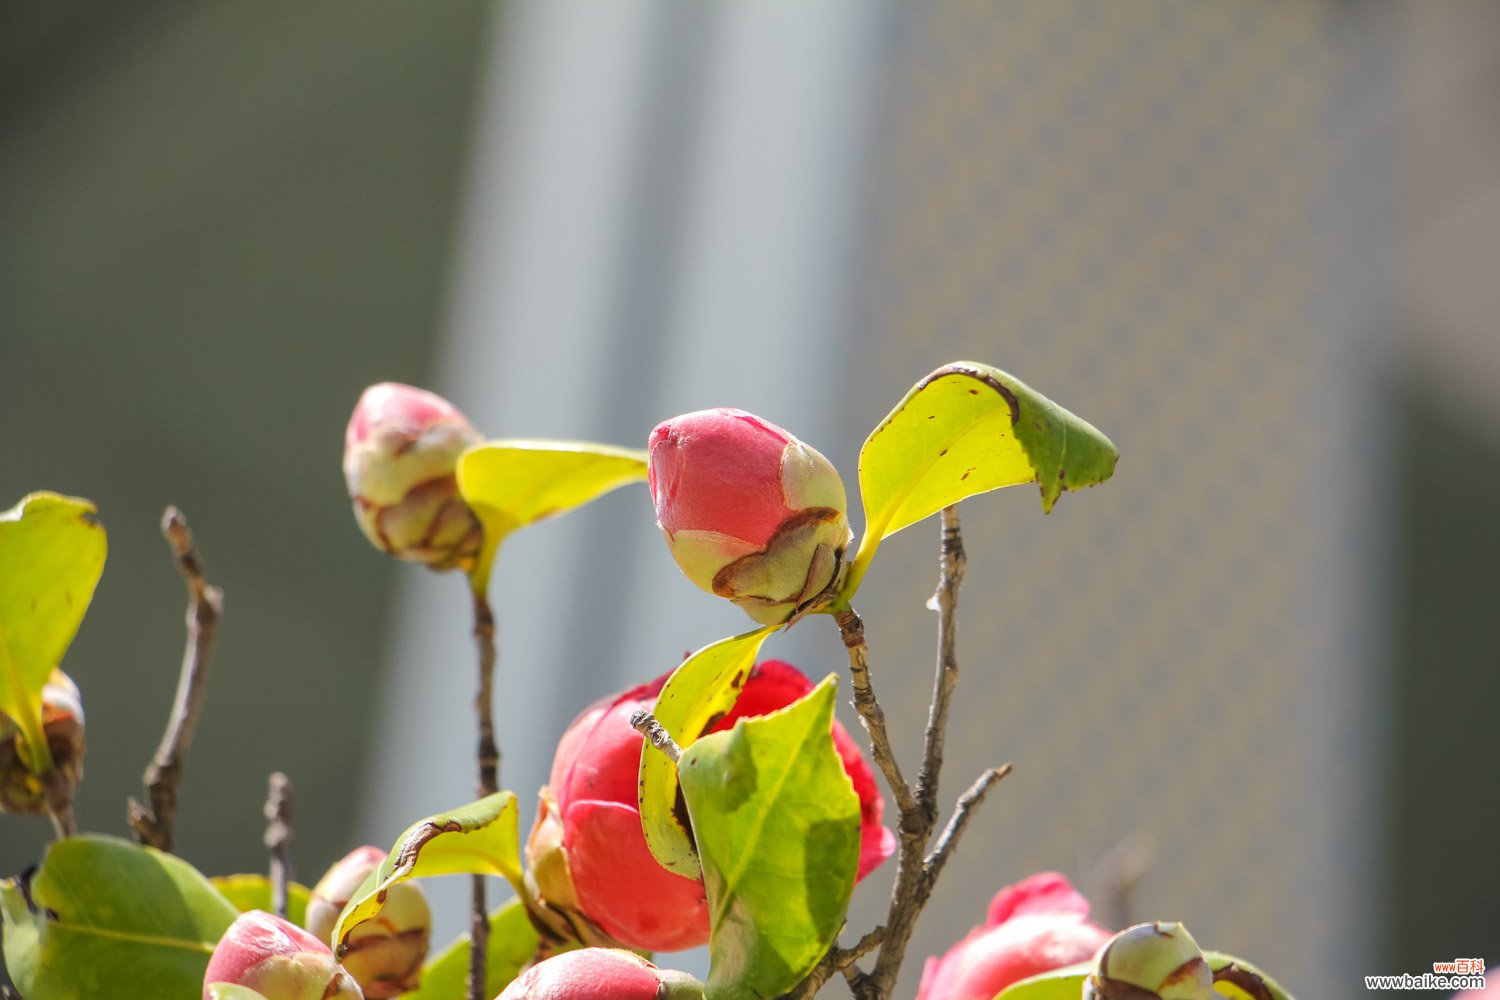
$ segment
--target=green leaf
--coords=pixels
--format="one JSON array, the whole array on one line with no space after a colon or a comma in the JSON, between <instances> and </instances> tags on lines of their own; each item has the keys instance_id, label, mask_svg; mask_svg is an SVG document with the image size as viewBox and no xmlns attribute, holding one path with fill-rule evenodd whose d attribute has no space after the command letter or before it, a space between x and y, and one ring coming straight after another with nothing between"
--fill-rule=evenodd
<instances>
[{"instance_id":1,"label":"green leaf","mask_svg":"<svg viewBox=\"0 0 1500 1000\"><path fill-rule=\"evenodd\" d=\"M475 874L504 876L518 893L524 893L524 878L519 857L518 811L515 794L504 790L454 810L424 819L408 828L387 857L353 895L334 928L332 940L338 943L334 953L342 956L352 930L377 915L390 886L405 879L452 874Z\"/></svg>"},{"instance_id":2,"label":"green leaf","mask_svg":"<svg viewBox=\"0 0 1500 1000\"><path fill-rule=\"evenodd\" d=\"M1039 484L1044 512L1050 511L1062 491L1078 489L1104 481L1112 474L1118 454L1112 442L1094 427L1002 370L974 362L956 362L939 368L918 382L869 436L860 453L859 474L866 528L842 595L852 596L882 539L968 497L1006 486L1035 482Z\"/></svg>"},{"instance_id":3,"label":"green leaf","mask_svg":"<svg viewBox=\"0 0 1500 1000\"><path fill-rule=\"evenodd\" d=\"M1204 955L1214 973L1216 991L1230 1000L1293 1000L1292 996L1276 981L1254 966L1244 960L1219 952L1205 950Z\"/></svg>"},{"instance_id":4,"label":"green leaf","mask_svg":"<svg viewBox=\"0 0 1500 1000\"><path fill-rule=\"evenodd\" d=\"M210 879L214 887L242 913L252 910L272 911L270 882L266 876L255 874L238 874L226 876L217 876ZM310 896L309 887L293 882L288 884L288 920L297 926L305 928L306 910Z\"/></svg>"},{"instance_id":5,"label":"green leaf","mask_svg":"<svg viewBox=\"0 0 1500 1000\"><path fill-rule=\"evenodd\" d=\"M0 711L16 721L27 747L27 766L40 775L53 766L42 728L41 695L51 670L60 664L82 620L102 571L106 552L105 530L94 517L96 508L90 501L39 491L23 498L16 506L0 514Z\"/></svg>"},{"instance_id":6,"label":"green leaf","mask_svg":"<svg viewBox=\"0 0 1500 1000\"><path fill-rule=\"evenodd\" d=\"M679 766L680 778L696 834L711 914L710 970L705 1000L756 1000L783 994L800 982L825 954L844 922L859 860L860 803L830 736L837 679L831 674L808 695L777 713L737 722L731 730L704 736L683 753Z\"/></svg>"},{"instance_id":7,"label":"green leaf","mask_svg":"<svg viewBox=\"0 0 1500 1000\"><path fill-rule=\"evenodd\" d=\"M1082 962L1030 977L1014 983L1000 992L994 1000L1079 1000L1084 984L1092 969L1092 962Z\"/></svg>"},{"instance_id":8,"label":"green leaf","mask_svg":"<svg viewBox=\"0 0 1500 1000\"><path fill-rule=\"evenodd\" d=\"M647 456L646 452L587 442L532 440L496 440L468 449L458 460L456 475L461 496L479 517L484 529L484 547L471 578L482 593L498 546L508 534L527 525L564 514L626 484L647 479Z\"/></svg>"},{"instance_id":9,"label":"green leaf","mask_svg":"<svg viewBox=\"0 0 1500 1000\"><path fill-rule=\"evenodd\" d=\"M0 883L0 913L4 922L3 946L6 963L19 991L29 1000L200 1000L207 963L219 939L239 913L199 872L173 856L116 838L88 835L59 840L49 848L41 867L28 882L17 878Z\"/></svg>"},{"instance_id":10,"label":"green leaf","mask_svg":"<svg viewBox=\"0 0 1500 1000\"><path fill-rule=\"evenodd\" d=\"M536 954L540 941L519 898L514 898L489 914L490 933L487 954L485 997L494 997L510 983ZM465 997L469 964L470 938L465 933L427 963L423 968L419 990L403 995L406 1000L461 1000Z\"/></svg>"},{"instance_id":11,"label":"green leaf","mask_svg":"<svg viewBox=\"0 0 1500 1000\"><path fill-rule=\"evenodd\" d=\"M653 714L677 744L685 749L718 719L732 710L764 641L777 626L769 626L713 643L693 654L674 671L658 696ZM649 749L642 755L638 801L646 842L659 864L686 878L698 878L701 872L690 829L678 804L678 767L664 754Z\"/></svg>"},{"instance_id":12,"label":"green leaf","mask_svg":"<svg viewBox=\"0 0 1500 1000\"><path fill-rule=\"evenodd\" d=\"M268 1000L264 995L250 988L236 984L221 982L208 985L210 1000Z\"/></svg>"}]
</instances>

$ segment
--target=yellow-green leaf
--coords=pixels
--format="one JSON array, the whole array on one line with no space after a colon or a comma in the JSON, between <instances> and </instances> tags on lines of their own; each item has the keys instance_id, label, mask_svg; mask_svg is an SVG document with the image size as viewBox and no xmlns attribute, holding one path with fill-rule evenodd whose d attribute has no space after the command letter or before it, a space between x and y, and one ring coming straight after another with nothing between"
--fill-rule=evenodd
<instances>
[{"instance_id":1,"label":"yellow-green leaf","mask_svg":"<svg viewBox=\"0 0 1500 1000\"><path fill-rule=\"evenodd\" d=\"M1098 484L1111 476L1118 454L1113 444L1097 429L1012 376L991 366L966 361L942 366L918 382L867 439L860 453L859 476L866 527L842 596L852 596L882 539L970 496L1013 485L1037 482L1044 511L1050 511L1062 491Z\"/></svg>"},{"instance_id":2,"label":"yellow-green leaf","mask_svg":"<svg viewBox=\"0 0 1500 1000\"><path fill-rule=\"evenodd\" d=\"M731 711L766 638L778 626L769 626L713 643L690 656L673 673L658 696L653 714L677 744L684 748L690 746L714 721ZM664 754L650 749L642 755L638 800L644 835L654 857L664 867L687 878L698 878L701 872L691 833L678 809L678 767Z\"/></svg>"},{"instance_id":3,"label":"yellow-green leaf","mask_svg":"<svg viewBox=\"0 0 1500 1000\"><path fill-rule=\"evenodd\" d=\"M710 971L705 1000L755 1000L782 995L799 983L824 955L844 923L860 854L860 803L830 736L837 679L833 674L796 703L766 716L740 720L731 730L707 735L685 750L678 765L686 801L696 833L710 912Z\"/></svg>"},{"instance_id":4,"label":"yellow-green leaf","mask_svg":"<svg viewBox=\"0 0 1500 1000\"><path fill-rule=\"evenodd\" d=\"M1230 1000L1293 1000L1292 996L1276 981L1254 966L1244 960L1221 952L1205 951L1204 956L1214 973L1214 990Z\"/></svg>"},{"instance_id":5,"label":"yellow-green leaf","mask_svg":"<svg viewBox=\"0 0 1500 1000\"><path fill-rule=\"evenodd\" d=\"M490 913L484 997L496 997L537 954L539 938L519 898L514 898ZM419 989L404 995L405 1000L460 1000L464 997L470 958L470 937L464 933L423 966Z\"/></svg>"},{"instance_id":6,"label":"yellow-green leaf","mask_svg":"<svg viewBox=\"0 0 1500 1000\"><path fill-rule=\"evenodd\" d=\"M215 888L242 913L254 910L272 912L270 882L266 876L255 874L237 874L225 876L217 876L210 879ZM287 919L296 926L306 928L306 911L310 896L309 887L293 882L288 885L288 908Z\"/></svg>"},{"instance_id":7,"label":"yellow-green leaf","mask_svg":"<svg viewBox=\"0 0 1500 1000\"><path fill-rule=\"evenodd\" d=\"M220 982L208 984L207 988L210 1000L268 1000L264 995L248 987L232 983Z\"/></svg>"},{"instance_id":8,"label":"yellow-green leaf","mask_svg":"<svg viewBox=\"0 0 1500 1000\"><path fill-rule=\"evenodd\" d=\"M459 457L456 474L461 496L481 520L485 534L484 547L472 578L482 590L498 546L508 534L530 524L563 514L626 484L647 479L647 454L642 451L586 442L533 440L496 440L472 447Z\"/></svg>"},{"instance_id":9,"label":"yellow-green leaf","mask_svg":"<svg viewBox=\"0 0 1500 1000\"><path fill-rule=\"evenodd\" d=\"M41 695L52 668L59 666L85 614L102 571L106 553L105 531L94 516L97 508L89 501L47 492L30 493L11 509L0 514L0 712L15 719L27 746L28 766L39 775L51 767L51 756L42 732Z\"/></svg>"},{"instance_id":10,"label":"yellow-green leaf","mask_svg":"<svg viewBox=\"0 0 1500 1000\"><path fill-rule=\"evenodd\" d=\"M1078 1000L1082 992L1083 986L1092 969L1092 962L1082 962L1047 972L1015 982L1001 991L995 1000Z\"/></svg>"},{"instance_id":11,"label":"yellow-green leaf","mask_svg":"<svg viewBox=\"0 0 1500 1000\"><path fill-rule=\"evenodd\" d=\"M335 953L342 955L353 929L376 916L391 885L412 878L454 874L497 875L506 878L519 894L524 892L524 879L519 856L518 811L515 794L504 790L454 810L424 819L408 828L387 857L353 895L334 928L332 940L337 942Z\"/></svg>"}]
</instances>

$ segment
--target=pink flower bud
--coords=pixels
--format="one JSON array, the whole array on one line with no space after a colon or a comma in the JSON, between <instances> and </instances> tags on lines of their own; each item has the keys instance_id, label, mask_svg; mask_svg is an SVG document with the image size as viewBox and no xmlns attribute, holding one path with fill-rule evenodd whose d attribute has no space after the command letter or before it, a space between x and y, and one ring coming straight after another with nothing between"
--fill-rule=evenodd
<instances>
[{"instance_id":1,"label":"pink flower bud","mask_svg":"<svg viewBox=\"0 0 1500 1000\"><path fill-rule=\"evenodd\" d=\"M843 558L851 539L844 486L835 468L825 457L780 428L741 410L716 408L687 414L659 424L650 435L648 480L658 521L675 559L686 576L699 587L732 600L761 624L780 624L816 608L835 594L848 570Z\"/></svg>"},{"instance_id":2,"label":"pink flower bud","mask_svg":"<svg viewBox=\"0 0 1500 1000\"><path fill-rule=\"evenodd\" d=\"M629 951L594 947L563 953L539 963L513 981L495 1000L648 1000L702 1000L704 986L686 973L659 969L649 961Z\"/></svg>"},{"instance_id":3,"label":"pink flower bud","mask_svg":"<svg viewBox=\"0 0 1500 1000\"><path fill-rule=\"evenodd\" d=\"M368 1000L384 1000L418 988L422 966L430 947L431 911L421 884L408 880L391 885L376 916L352 930L342 961L344 968L357 980ZM388 853L373 845L358 848L332 866L312 890L305 921L308 932L332 946L332 936L337 919L366 878L384 861Z\"/></svg>"},{"instance_id":4,"label":"pink flower bud","mask_svg":"<svg viewBox=\"0 0 1500 1000\"><path fill-rule=\"evenodd\" d=\"M209 962L205 975L204 1000L212 1000L211 986L220 983L240 985L256 991L273 1000L364 1000L357 982L336 962L329 947L305 931L283 919L263 911L250 911L240 915L221 938Z\"/></svg>"},{"instance_id":5,"label":"pink flower bud","mask_svg":"<svg viewBox=\"0 0 1500 1000\"><path fill-rule=\"evenodd\" d=\"M423 390L396 383L381 383L367 388L358 401L346 431L343 469L357 520L365 535L384 552L440 570L472 568L479 551L483 531L477 518L459 495L454 471L460 453L483 439L466 417L448 401Z\"/></svg>"},{"instance_id":6,"label":"pink flower bud","mask_svg":"<svg viewBox=\"0 0 1500 1000\"><path fill-rule=\"evenodd\" d=\"M1022 979L1091 958L1110 938L1110 932L1086 920L1090 904L1060 873L1043 872L1001 890L991 902L987 920L949 950L943 957L927 959L916 1000L989 1000L1006 987Z\"/></svg>"},{"instance_id":7,"label":"pink flower bud","mask_svg":"<svg viewBox=\"0 0 1500 1000\"><path fill-rule=\"evenodd\" d=\"M82 780L85 748L84 731L84 714L79 690L74 682L60 670L54 667L42 691L42 716L43 732L53 758L53 772L49 775L36 775L23 763L22 737L16 722L0 712L0 811L14 813L42 813L48 809L48 795L69 794Z\"/></svg>"},{"instance_id":8,"label":"pink flower bud","mask_svg":"<svg viewBox=\"0 0 1500 1000\"><path fill-rule=\"evenodd\" d=\"M680 950L705 943L710 935L705 889L700 881L679 876L658 865L645 842L637 802L638 769L644 740L628 721L637 709L650 709L669 674L589 707L575 720L561 739L527 851L536 886L548 906L579 915L614 939L631 947L660 951ZM846 730L835 720L831 736L862 805L861 854L858 877L862 878L894 852L894 835L880 824L884 806L872 771ZM754 667L733 710L709 731L725 730L742 718L765 714L787 706L813 689L813 683L788 663L769 660Z\"/></svg>"}]
</instances>

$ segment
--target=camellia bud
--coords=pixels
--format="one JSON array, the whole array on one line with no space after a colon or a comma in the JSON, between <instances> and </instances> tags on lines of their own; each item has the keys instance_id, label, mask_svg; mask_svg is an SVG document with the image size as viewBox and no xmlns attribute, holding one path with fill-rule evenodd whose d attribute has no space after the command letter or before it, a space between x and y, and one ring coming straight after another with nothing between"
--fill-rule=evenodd
<instances>
[{"instance_id":1,"label":"camellia bud","mask_svg":"<svg viewBox=\"0 0 1500 1000\"><path fill-rule=\"evenodd\" d=\"M704 1000L704 984L684 973L661 969L632 952L598 947L567 952L542 961L513 981L495 1000Z\"/></svg>"},{"instance_id":2,"label":"camellia bud","mask_svg":"<svg viewBox=\"0 0 1500 1000\"><path fill-rule=\"evenodd\" d=\"M454 469L460 454L483 438L461 412L442 397L399 383L382 383L366 388L354 410L346 432L343 469L357 520L364 533L379 549L400 558L423 563L435 570L471 569L480 549L483 531L476 516L459 495Z\"/></svg>"},{"instance_id":3,"label":"camellia bud","mask_svg":"<svg viewBox=\"0 0 1500 1000\"><path fill-rule=\"evenodd\" d=\"M242 986L260 993L270 1000L364 1000L359 985L336 961L330 948L307 932L281 918L263 911L250 911L240 915L221 938L209 962L205 975L203 1000L213 1000L216 984L226 983Z\"/></svg>"},{"instance_id":4,"label":"camellia bud","mask_svg":"<svg viewBox=\"0 0 1500 1000\"><path fill-rule=\"evenodd\" d=\"M761 624L780 624L817 608L833 597L848 571L844 556L852 537L848 524L845 489L837 471L824 456L775 425L740 410L722 408L691 413L661 423L650 434L648 480L658 521L679 568L697 586L731 600Z\"/></svg>"},{"instance_id":5,"label":"camellia bud","mask_svg":"<svg viewBox=\"0 0 1500 1000\"><path fill-rule=\"evenodd\" d=\"M376 916L352 930L342 960L343 967L357 980L368 1000L383 1000L417 989L430 942L431 914L424 890L418 882L408 880L391 885ZM305 921L308 932L332 946L332 935L339 915L368 876L384 861L388 853L373 845L358 848L331 867L312 890Z\"/></svg>"},{"instance_id":6,"label":"camellia bud","mask_svg":"<svg viewBox=\"0 0 1500 1000\"><path fill-rule=\"evenodd\" d=\"M992 900L986 921L941 957L927 959L917 996L918 1000L989 1000L1014 982L1091 958L1110 937L1110 932L1086 920L1090 903L1058 872L1043 872L1001 890Z\"/></svg>"},{"instance_id":7,"label":"camellia bud","mask_svg":"<svg viewBox=\"0 0 1500 1000\"><path fill-rule=\"evenodd\" d=\"M82 779L85 748L84 731L84 714L79 690L74 682L59 669L53 669L42 692L42 716L43 732L53 759L53 771L47 775L36 775L26 766L19 726L4 713L0 713L0 811L15 813L41 813L47 811L49 796L70 795Z\"/></svg>"},{"instance_id":8,"label":"camellia bud","mask_svg":"<svg viewBox=\"0 0 1500 1000\"><path fill-rule=\"evenodd\" d=\"M644 740L628 721L637 709L650 709L669 674L593 705L575 720L559 742L548 786L542 790L538 817L526 848L537 893L548 907L571 915L574 926L597 927L606 936L631 947L660 951L680 950L708 942L710 927L703 882L675 874L660 866L651 854L642 832L637 793L638 771ZM872 771L847 731L835 720L830 734L861 804L861 852L858 877L862 878L893 853L895 837L881 822L884 805ZM708 731L725 731L742 718L766 714L784 708L812 690L813 684L791 664L769 660L754 667L732 711Z\"/></svg>"},{"instance_id":9,"label":"camellia bud","mask_svg":"<svg viewBox=\"0 0 1500 1000\"><path fill-rule=\"evenodd\" d=\"M1152 997L1161 1000L1219 1000L1213 986L1213 973L1196 942L1181 923L1154 922L1135 925L1116 934L1099 953L1083 990L1084 1000L1145 1000Z\"/></svg>"}]
</instances>

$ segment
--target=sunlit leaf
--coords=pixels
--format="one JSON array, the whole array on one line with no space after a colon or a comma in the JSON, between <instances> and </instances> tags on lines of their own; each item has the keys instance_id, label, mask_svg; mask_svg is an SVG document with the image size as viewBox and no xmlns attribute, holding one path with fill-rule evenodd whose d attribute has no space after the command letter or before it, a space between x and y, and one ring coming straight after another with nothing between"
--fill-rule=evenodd
<instances>
[{"instance_id":1,"label":"sunlit leaf","mask_svg":"<svg viewBox=\"0 0 1500 1000\"><path fill-rule=\"evenodd\" d=\"M686 747L732 709L750 673L760 649L775 626L770 626L713 643L693 654L676 669L658 696L653 714L679 746ZM686 817L679 803L677 768L664 754L648 749L641 758L639 804L644 836L656 860L669 870L688 878L698 878L700 869Z\"/></svg>"},{"instance_id":2,"label":"sunlit leaf","mask_svg":"<svg viewBox=\"0 0 1500 1000\"><path fill-rule=\"evenodd\" d=\"M212 885L242 913L254 910L272 912L270 882L266 876L255 874L238 874L211 878ZM305 916L310 894L309 887L293 882L288 885L287 901L288 905L287 920L299 927L306 927Z\"/></svg>"},{"instance_id":3,"label":"sunlit leaf","mask_svg":"<svg viewBox=\"0 0 1500 1000\"><path fill-rule=\"evenodd\" d=\"M1219 952L1205 951L1204 955L1214 973L1214 990L1230 1000L1293 1000L1292 996L1278 983L1259 969L1242 959Z\"/></svg>"},{"instance_id":4,"label":"sunlit leaf","mask_svg":"<svg viewBox=\"0 0 1500 1000\"><path fill-rule=\"evenodd\" d=\"M264 995L248 987L232 983L220 982L207 985L209 1000L268 1000Z\"/></svg>"},{"instance_id":5,"label":"sunlit leaf","mask_svg":"<svg viewBox=\"0 0 1500 1000\"><path fill-rule=\"evenodd\" d=\"M647 454L641 451L587 442L530 440L497 440L473 447L459 457L456 476L463 499L478 514L485 532L484 548L472 578L483 587L496 551L506 535L529 524L564 514L626 484L647 479Z\"/></svg>"},{"instance_id":6,"label":"sunlit leaf","mask_svg":"<svg viewBox=\"0 0 1500 1000\"><path fill-rule=\"evenodd\" d=\"M1084 983L1092 969L1092 962L1083 962L1024 979L1012 984L1002 991L994 1000L1079 1000Z\"/></svg>"},{"instance_id":7,"label":"sunlit leaf","mask_svg":"<svg viewBox=\"0 0 1500 1000\"><path fill-rule=\"evenodd\" d=\"M96 508L90 501L40 491L23 498L15 507L0 513L0 711L15 720L25 740L29 767L39 775L51 767L51 756L43 736L41 718L41 693L53 668L59 666L85 614L102 571L106 553L105 531L94 516Z\"/></svg>"},{"instance_id":8,"label":"sunlit leaf","mask_svg":"<svg viewBox=\"0 0 1500 1000\"><path fill-rule=\"evenodd\" d=\"M706 1000L755 1000L782 995L802 980L827 951L843 925L860 855L860 804L830 736L837 680L832 674L804 698L773 714L739 721L731 730L704 736L685 751L679 764L680 780L696 833L710 912L711 938Z\"/></svg>"},{"instance_id":9,"label":"sunlit leaf","mask_svg":"<svg viewBox=\"0 0 1500 1000\"><path fill-rule=\"evenodd\" d=\"M485 997L494 997L510 983L536 954L539 939L520 900L514 898L489 914L490 933L487 951ZM402 995L407 1000L461 1000L465 995L470 956L470 935L464 934L427 962L423 969L419 990Z\"/></svg>"},{"instance_id":10,"label":"sunlit leaf","mask_svg":"<svg viewBox=\"0 0 1500 1000\"><path fill-rule=\"evenodd\" d=\"M1038 482L1044 511L1050 511L1062 491L1079 489L1109 479L1118 456L1115 446L1093 426L1001 370L975 362L956 362L939 368L917 383L867 439L860 454L859 477L865 517L864 535L842 594L852 596L882 539L968 497L1003 487Z\"/></svg>"},{"instance_id":11,"label":"sunlit leaf","mask_svg":"<svg viewBox=\"0 0 1500 1000\"><path fill-rule=\"evenodd\" d=\"M353 895L334 928L335 954L342 954L354 929L377 915L390 886L405 879L454 874L498 875L506 878L519 894L524 891L524 880L519 855L518 811L515 794L504 790L454 810L424 819L406 830L388 856Z\"/></svg>"},{"instance_id":12,"label":"sunlit leaf","mask_svg":"<svg viewBox=\"0 0 1500 1000\"><path fill-rule=\"evenodd\" d=\"M7 968L21 994L29 1000L200 1000L208 962L219 939L239 913L199 872L173 856L115 838L89 835L65 839L51 845L40 868L28 882L17 879L0 882L0 910L4 923L3 945Z\"/></svg>"}]
</instances>

